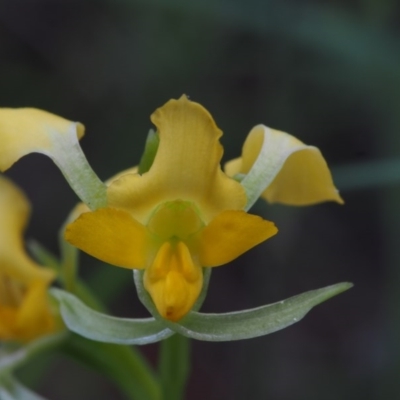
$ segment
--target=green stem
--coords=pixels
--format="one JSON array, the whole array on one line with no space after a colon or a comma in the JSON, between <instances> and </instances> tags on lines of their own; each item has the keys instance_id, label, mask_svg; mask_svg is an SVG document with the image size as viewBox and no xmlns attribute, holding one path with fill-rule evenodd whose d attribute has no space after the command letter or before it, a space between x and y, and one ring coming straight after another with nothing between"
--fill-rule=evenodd
<instances>
[{"instance_id":1,"label":"green stem","mask_svg":"<svg viewBox=\"0 0 400 400\"><path fill-rule=\"evenodd\" d=\"M65 289L71 293L75 293L76 288L75 286L76 282L76 278L78 270L79 256L79 252L77 248L71 245L65 241L63 236L64 234L65 226L64 224L60 231L59 236L59 241L61 253L61 272L63 275L63 281Z\"/></svg>"},{"instance_id":2,"label":"green stem","mask_svg":"<svg viewBox=\"0 0 400 400\"><path fill-rule=\"evenodd\" d=\"M190 346L189 339L180 335L173 335L173 336L161 342L160 347L159 370L161 381L163 400L178 400L183 399L185 389L190 370Z\"/></svg>"},{"instance_id":3,"label":"green stem","mask_svg":"<svg viewBox=\"0 0 400 400\"><path fill-rule=\"evenodd\" d=\"M119 388L125 392L129 399L136 400L161 400L161 390L156 378L152 372L147 362L136 349L130 347L91 341L74 334L65 344L62 349L67 354L80 361L91 368L100 372L107 376L118 385Z\"/></svg>"}]
</instances>

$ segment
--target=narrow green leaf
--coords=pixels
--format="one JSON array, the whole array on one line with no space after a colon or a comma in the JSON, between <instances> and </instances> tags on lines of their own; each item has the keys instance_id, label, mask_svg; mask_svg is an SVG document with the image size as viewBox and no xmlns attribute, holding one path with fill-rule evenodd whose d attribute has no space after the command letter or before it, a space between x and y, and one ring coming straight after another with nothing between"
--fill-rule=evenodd
<instances>
[{"instance_id":1,"label":"narrow green leaf","mask_svg":"<svg viewBox=\"0 0 400 400\"><path fill-rule=\"evenodd\" d=\"M93 293L83 281L77 280L75 283L75 295L83 302L88 306L93 309L100 312L106 312L106 307L100 301Z\"/></svg>"},{"instance_id":2,"label":"narrow green leaf","mask_svg":"<svg viewBox=\"0 0 400 400\"><path fill-rule=\"evenodd\" d=\"M222 314L207 314L192 312L182 319L179 324L165 323L169 328L188 337L195 339L209 341L227 341L247 339L266 335L285 328L299 321L315 306L342 292L347 290L354 285L346 282L307 292L273 304L247 310Z\"/></svg>"},{"instance_id":3,"label":"narrow green leaf","mask_svg":"<svg viewBox=\"0 0 400 400\"><path fill-rule=\"evenodd\" d=\"M190 338L207 341L228 341L246 339L266 335L287 327L299 321L315 306L332 297L352 287L354 285L346 282L307 292L276 303L248 310L219 314L207 314L195 312L200 308L206 294L202 294L192 310L183 319L176 323L163 319L158 313L148 293L143 287L141 271L134 271L134 276L139 298L157 320L162 321L170 330ZM209 276L205 276L205 286L208 286ZM205 274L212 269L204 268Z\"/></svg>"},{"instance_id":4,"label":"narrow green leaf","mask_svg":"<svg viewBox=\"0 0 400 400\"><path fill-rule=\"evenodd\" d=\"M0 399L3 400L45 400L45 398L31 391L24 386L11 376L5 375L6 376L1 376L0 381Z\"/></svg>"},{"instance_id":5,"label":"narrow green leaf","mask_svg":"<svg viewBox=\"0 0 400 400\"><path fill-rule=\"evenodd\" d=\"M345 282L319 289L312 290L279 302L247 310L220 314L205 314L192 311L178 323L174 323L170 321L165 321L165 326L176 332L193 339L203 340L213 342L217 342L248 339L269 334L285 328L301 320L313 307L346 290L350 289L354 284Z\"/></svg>"},{"instance_id":6,"label":"narrow green leaf","mask_svg":"<svg viewBox=\"0 0 400 400\"><path fill-rule=\"evenodd\" d=\"M146 361L137 350L131 347L107 343L96 342L71 333L71 336L61 349L65 353L89 367L105 375L117 384L119 388L125 392L130 399L141 400L161 400L161 389L157 380Z\"/></svg>"},{"instance_id":7,"label":"narrow green leaf","mask_svg":"<svg viewBox=\"0 0 400 400\"><path fill-rule=\"evenodd\" d=\"M70 330L80 335L93 340L98 341L117 344L132 344L141 345L156 342L172 335L174 333L166 328L162 322L157 321L153 318L135 319L119 318L100 313L88 307L72 294L59 289L51 289L51 292L60 303L60 308L61 314L65 323Z\"/></svg>"}]
</instances>

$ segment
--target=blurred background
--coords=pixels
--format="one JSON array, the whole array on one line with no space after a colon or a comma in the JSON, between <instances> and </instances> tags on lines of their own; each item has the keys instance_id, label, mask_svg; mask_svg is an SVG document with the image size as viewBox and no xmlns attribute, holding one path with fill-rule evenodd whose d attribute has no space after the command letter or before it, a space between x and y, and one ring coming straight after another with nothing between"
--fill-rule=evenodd
<instances>
[{"instance_id":1,"label":"blurred background","mask_svg":"<svg viewBox=\"0 0 400 400\"><path fill-rule=\"evenodd\" d=\"M342 281L353 281L355 288L317 307L301 322L285 330L258 339L229 343L193 342L193 367L187 390L187 399L367 400L400 399L400 195L400 2L393 0L210 0L194 1L172 0L82 0L78 1L0 0L0 107L38 107L86 124L87 133L81 144L91 164L102 180L138 163L150 124L149 116L158 106L185 93L208 109L225 134L222 140L225 148L224 161L238 156L249 129L260 123L292 133L305 142L319 147L327 160L346 205L326 204L304 208L292 208L258 202L252 211L276 222L280 234L228 265L214 270L204 312L234 311L273 302L307 291ZM25 190L33 204L33 214L26 238L34 238L57 254L57 231L77 199L51 161L41 155L32 155L23 159L7 173ZM20 370L20 380L52 400L124 399L113 384L98 374L62 355L44 356ZM146 316L146 312L138 301L130 272L98 263L83 254L81 275L117 316ZM141 348L152 364L157 361L157 344Z\"/></svg>"}]
</instances>

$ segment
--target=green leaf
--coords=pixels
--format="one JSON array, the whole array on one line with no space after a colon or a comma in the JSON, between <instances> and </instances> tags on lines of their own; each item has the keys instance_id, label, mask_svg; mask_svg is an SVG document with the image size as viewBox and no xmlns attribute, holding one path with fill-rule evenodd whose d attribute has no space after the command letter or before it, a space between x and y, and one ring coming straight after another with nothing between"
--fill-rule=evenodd
<instances>
[{"instance_id":1,"label":"green leaf","mask_svg":"<svg viewBox=\"0 0 400 400\"><path fill-rule=\"evenodd\" d=\"M25 387L14 378L8 375L4 375L6 376L1 376L0 381L0 399L3 400L45 400L45 398L31 391Z\"/></svg>"},{"instance_id":2,"label":"green leaf","mask_svg":"<svg viewBox=\"0 0 400 400\"><path fill-rule=\"evenodd\" d=\"M229 341L246 339L266 335L287 327L301 320L313 307L334 296L352 287L352 283L342 283L307 292L276 303L248 310L221 314L207 314L195 312L200 308L206 294L208 285L210 268L204 268L205 274L205 284L206 288L193 308L183 319L176 323L163 319L158 313L148 293L144 288L142 282L142 271L134 271L134 276L139 298L157 320L161 321L171 330L190 338L207 341Z\"/></svg>"},{"instance_id":3,"label":"green leaf","mask_svg":"<svg viewBox=\"0 0 400 400\"><path fill-rule=\"evenodd\" d=\"M146 361L136 349L131 347L107 343L103 343L92 341L72 333L69 339L60 350L89 367L105 375L117 384L119 388L125 392L130 399L141 400L161 400L161 389L157 380Z\"/></svg>"},{"instance_id":4,"label":"green leaf","mask_svg":"<svg viewBox=\"0 0 400 400\"><path fill-rule=\"evenodd\" d=\"M244 311L234 312L222 314L207 314L192 312L182 319L179 324L170 322L166 323L168 327L185 336L195 339L207 341L227 341L247 339L266 335L285 328L299 321L315 306L342 292L351 288L353 284L345 282L319 289L306 292L279 302Z\"/></svg>"},{"instance_id":5,"label":"green leaf","mask_svg":"<svg viewBox=\"0 0 400 400\"><path fill-rule=\"evenodd\" d=\"M65 323L70 330L80 335L93 340L110 343L130 345L132 344L141 345L156 342L170 336L174 333L166 328L162 322L157 321L153 318L135 319L119 318L100 313L88 307L72 294L59 289L51 289L50 291L57 299L60 303L60 308L61 314Z\"/></svg>"}]
</instances>

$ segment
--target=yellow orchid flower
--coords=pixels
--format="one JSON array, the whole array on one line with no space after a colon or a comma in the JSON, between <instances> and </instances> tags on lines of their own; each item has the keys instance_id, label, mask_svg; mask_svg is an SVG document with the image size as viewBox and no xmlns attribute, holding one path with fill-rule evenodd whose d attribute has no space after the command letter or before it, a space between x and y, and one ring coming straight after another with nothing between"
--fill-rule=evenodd
<instances>
[{"instance_id":1,"label":"yellow orchid flower","mask_svg":"<svg viewBox=\"0 0 400 400\"><path fill-rule=\"evenodd\" d=\"M23 193L5 177L0 175L0 341L8 340L26 342L46 334L53 332L58 328L47 295L47 289L54 277L53 272L40 267L28 257L24 249L22 238L22 233L25 227L30 211L29 205Z\"/></svg>"},{"instance_id":2,"label":"yellow orchid flower","mask_svg":"<svg viewBox=\"0 0 400 400\"><path fill-rule=\"evenodd\" d=\"M158 129L160 142L155 159L149 171L143 175L128 173L113 181L107 189L108 206L82 215L73 223L67 227L66 238L69 242L96 257L111 264L126 268L145 269L144 284L159 312L164 318L176 321L183 317L192 307L198 297L203 285L202 267L213 267L228 263L254 246L276 234L277 230L274 224L257 216L247 214L242 210L246 203L245 191L239 183L228 177L221 171L220 164L223 151L218 139L223 134L216 126L210 114L200 105L183 97L178 100L171 100L152 115L151 119Z\"/></svg>"}]
</instances>

